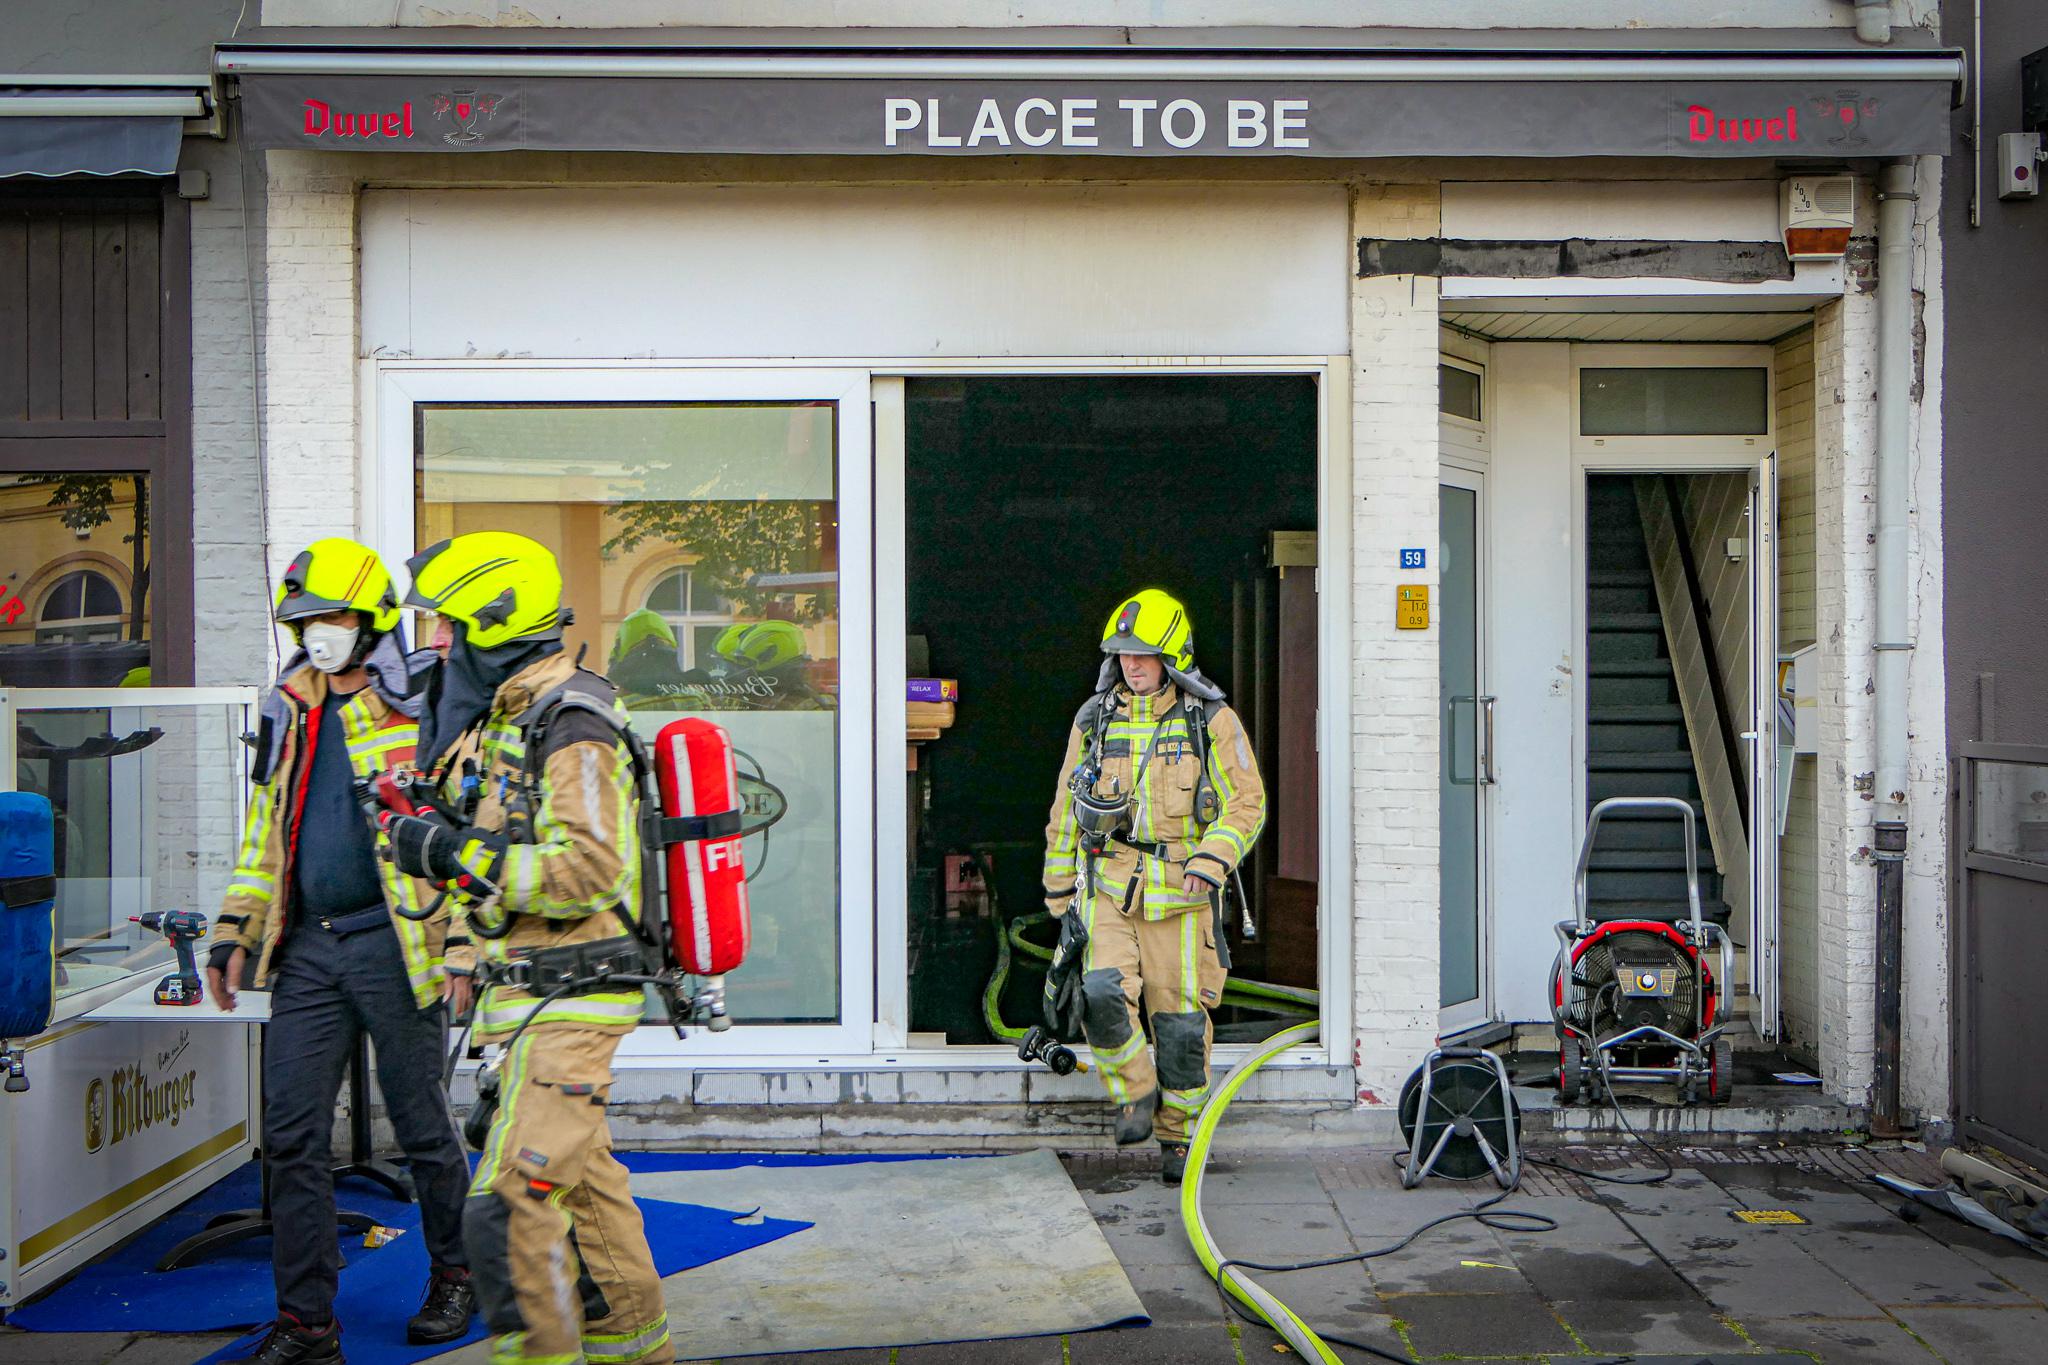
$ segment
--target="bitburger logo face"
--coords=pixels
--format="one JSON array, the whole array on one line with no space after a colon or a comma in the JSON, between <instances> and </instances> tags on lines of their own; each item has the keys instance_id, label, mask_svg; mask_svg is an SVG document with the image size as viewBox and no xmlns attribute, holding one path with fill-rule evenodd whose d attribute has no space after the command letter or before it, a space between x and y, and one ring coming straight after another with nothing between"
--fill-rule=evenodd
<instances>
[{"instance_id":1,"label":"bitburger logo face","mask_svg":"<svg viewBox=\"0 0 2048 1365\"><path fill-rule=\"evenodd\" d=\"M85 1098L85 1147L88 1154L98 1153L105 1144L106 1103L106 1084L103 1079L95 1077L88 1085Z\"/></svg>"}]
</instances>

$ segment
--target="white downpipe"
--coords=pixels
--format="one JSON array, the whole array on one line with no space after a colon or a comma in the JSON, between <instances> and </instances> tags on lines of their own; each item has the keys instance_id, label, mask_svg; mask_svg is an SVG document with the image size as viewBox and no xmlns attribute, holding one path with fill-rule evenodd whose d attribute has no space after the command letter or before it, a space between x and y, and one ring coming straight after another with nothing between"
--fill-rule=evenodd
<instances>
[{"instance_id":1,"label":"white downpipe","mask_svg":"<svg viewBox=\"0 0 2048 1365\"><path fill-rule=\"evenodd\" d=\"M1891 40L1891 0L1855 0L1856 33L1860 41L1872 44L1888 44Z\"/></svg>"},{"instance_id":2,"label":"white downpipe","mask_svg":"<svg viewBox=\"0 0 2048 1365\"><path fill-rule=\"evenodd\" d=\"M1878 246L1878 371L1877 375L1875 699L1878 819L1904 821L1907 789L1907 677L1910 648L1907 603L1910 404L1913 376L1913 237L1917 196L1914 162L1902 159L1884 164L1879 175Z\"/></svg>"}]
</instances>

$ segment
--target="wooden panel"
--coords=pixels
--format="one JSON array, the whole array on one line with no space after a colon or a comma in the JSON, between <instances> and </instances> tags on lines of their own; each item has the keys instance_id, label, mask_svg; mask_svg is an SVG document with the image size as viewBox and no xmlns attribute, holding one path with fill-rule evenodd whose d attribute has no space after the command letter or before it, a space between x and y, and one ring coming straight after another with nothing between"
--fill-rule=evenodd
<instances>
[{"instance_id":1,"label":"wooden panel","mask_svg":"<svg viewBox=\"0 0 2048 1365\"><path fill-rule=\"evenodd\" d=\"M94 235L91 215L66 213L60 220L61 248L59 278L60 301L58 346L61 371L61 416L66 420L90 420L93 415L93 375Z\"/></svg>"},{"instance_id":2,"label":"wooden panel","mask_svg":"<svg viewBox=\"0 0 2048 1365\"><path fill-rule=\"evenodd\" d=\"M28 408L27 340L28 336L28 227L26 217L0 211L0 421L26 419Z\"/></svg>"},{"instance_id":3,"label":"wooden panel","mask_svg":"<svg viewBox=\"0 0 2048 1365\"><path fill-rule=\"evenodd\" d=\"M137 209L127 214L127 414L130 419L159 418L162 412L161 334L163 329L160 263L162 244L157 213Z\"/></svg>"},{"instance_id":4,"label":"wooden panel","mask_svg":"<svg viewBox=\"0 0 2048 1365\"><path fill-rule=\"evenodd\" d=\"M28 380L28 416L35 420L50 421L62 418L61 367L58 340L61 334L59 297L61 246L60 222L54 217L33 216L28 219L28 333L25 339Z\"/></svg>"},{"instance_id":5,"label":"wooden panel","mask_svg":"<svg viewBox=\"0 0 2048 1365\"><path fill-rule=\"evenodd\" d=\"M0 194L0 423L121 423L159 420L162 415L164 286L160 205L128 194L74 194L59 196Z\"/></svg>"},{"instance_id":6,"label":"wooden panel","mask_svg":"<svg viewBox=\"0 0 2048 1365\"><path fill-rule=\"evenodd\" d=\"M101 419L126 419L127 413L127 344L128 332L126 272L127 216L117 211L94 215L93 224L94 242L93 265L94 282L92 339L93 417Z\"/></svg>"}]
</instances>

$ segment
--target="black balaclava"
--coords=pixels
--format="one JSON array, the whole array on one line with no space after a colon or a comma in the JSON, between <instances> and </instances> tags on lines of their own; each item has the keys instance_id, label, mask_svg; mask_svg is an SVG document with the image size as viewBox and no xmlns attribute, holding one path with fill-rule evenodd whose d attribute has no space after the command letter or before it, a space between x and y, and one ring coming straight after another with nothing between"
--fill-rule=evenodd
<instances>
[{"instance_id":1,"label":"black balaclava","mask_svg":"<svg viewBox=\"0 0 2048 1365\"><path fill-rule=\"evenodd\" d=\"M453 639L444 662L428 671L420 720L415 764L422 772L431 770L436 760L486 713L498 688L527 664L562 650L559 640L516 640L489 650L476 649L468 643L466 622L450 618Z\"/></svg>"}]
</instances>

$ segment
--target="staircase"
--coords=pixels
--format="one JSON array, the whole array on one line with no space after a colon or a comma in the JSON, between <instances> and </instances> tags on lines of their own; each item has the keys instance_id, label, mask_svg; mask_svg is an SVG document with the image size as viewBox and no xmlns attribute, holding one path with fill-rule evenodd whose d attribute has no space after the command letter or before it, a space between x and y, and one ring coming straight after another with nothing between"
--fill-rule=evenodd
<instances>
[{"instance_id":1,"label":"staircase","mask_svg":"<svg viewBox=\"0 0 2048 1365\"><path fill-rule=\"evenodd\" d=\"M1588 703L1587 784L1590 803L1614 796L1678 797L1693 805L1703 913L1724 926L1729 916L1711 846L1631 476L1594 476L1588 479ZM1623 812L1603 818L1588 877L1589 911L1595 920L1626 918L1679 919L1687 916L1683 826L1673 815Z\"/></svg>"}]
</instances>

